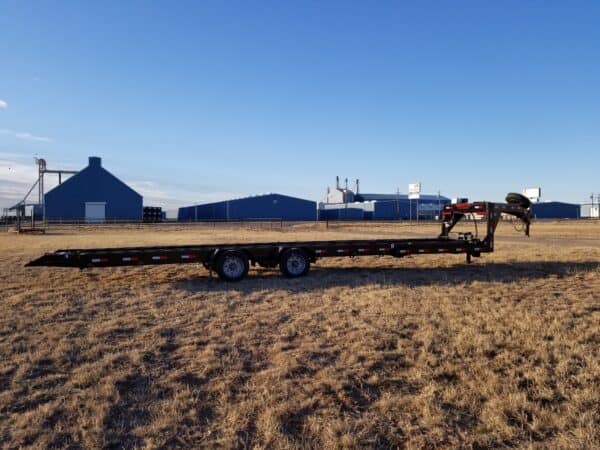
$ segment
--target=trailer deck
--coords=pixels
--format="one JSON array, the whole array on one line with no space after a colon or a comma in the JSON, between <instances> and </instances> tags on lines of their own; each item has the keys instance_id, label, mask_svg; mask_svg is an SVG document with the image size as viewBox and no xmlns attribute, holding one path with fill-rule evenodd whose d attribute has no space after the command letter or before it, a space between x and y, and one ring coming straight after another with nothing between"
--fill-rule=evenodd
<instances>
[{"instance_id":1,"label":"trailer deck","mask_svg":"<svg viewBox=\"0 0 600 450\"><path fill-rule=\"evenodd\" d=\"M400 257L423 254L465 254L468 262L486 252L492 252L494 248L494 233L501 215L508 214L521 220L525 226L525 234L529 236L530 214L530 205L524 197L511 194L507 197L508 203L477 202L447 205L443 209L441 234L435 238L318 241L302 241L259 243L232 243L197 245L157 246L81 249L61 249L29 262L26 266L44 266L81 268L196 263L201 263L210 271L216 271L221 279L228 281L239 281L247 275L250 265L269 267L279 266L282 273L289 278L304 276L309 270L311 264L324 257L352 257L372 255ZM450 233L457 223L474 214L486 219L486 234L482 239L470 233L459 233L457 237L450 237Z\"/></svg>"}]
</instances>

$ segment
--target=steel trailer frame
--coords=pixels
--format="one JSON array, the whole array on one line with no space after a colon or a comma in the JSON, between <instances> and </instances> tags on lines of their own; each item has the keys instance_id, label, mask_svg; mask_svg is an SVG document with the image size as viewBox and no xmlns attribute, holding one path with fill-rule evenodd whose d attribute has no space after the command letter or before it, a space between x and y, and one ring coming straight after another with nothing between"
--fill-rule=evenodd
<instances>
[{"instance_id":1,"label":"steel trailer frame","mask_svg":"<svg viewBox=\"0 0 600 450\"><path fill-rule=\"evenodd\" d=\"M442 210L442 231L436 238L316 241L303 241L260 243L245 243L111 248L79 249L64 249L49 253L26 264L30 267L35 266L86 268L193 263L200 263L211 272L216 271L221 279L228 281L239 281L246 276L250 264L271 267L279 266L283 274L291 278L306 275L311 263L315 263L319 258L347 256L351 257L373 255L401 257L422 254L465 254L467 262L471 263L471 258L494 250L494 234L502 214L514 216L524 224L524 232L529 237L530 217L530 205L518 203L475 202L447 205ZM457 238L451 238L450 233L455 225L471 214L486 218L486 233L482 240L471 233L459 233Z\"/></svg>"}]
</instances>

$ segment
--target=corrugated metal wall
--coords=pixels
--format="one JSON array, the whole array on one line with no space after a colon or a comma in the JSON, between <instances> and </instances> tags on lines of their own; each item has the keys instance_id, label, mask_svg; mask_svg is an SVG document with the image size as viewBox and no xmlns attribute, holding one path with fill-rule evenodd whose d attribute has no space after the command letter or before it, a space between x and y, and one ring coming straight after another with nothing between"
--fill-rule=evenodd
<instances>
[{"instance_id":1,"label":"corrugated metal wall","mask_svg":"<svg viewBox=\"0 0 600 450\"><path fill-rule=\"evenodd\" d=\"M541 219L579 218L581 213L581 206L577 204L573 204L560 202L544 202L542 203L534 203L532 206L533 217Z\"/></svg>"},{"instance_id":2,"label":"corrugated metal wall","mask_svg":"<svg viewBox=\"0 0 600 450\"><path fill-rule=\"evenodd\" d=\"M141 195L136 192L116 177L102 167L100 158L90 156L88 167L74 175L61 184L45 194L46 218L50 220L85 220L85 202L106 202L105 217L109 220L141 220L143 213L143 200Z\"/></svg>"},{"instance_id":3,"label":"corrugated metal wall","mask_svg":"<svg viewBox=\"0 0 600 450\"><path fill-rule=\"evenodd\" d=\"M362 193L355 196L355 201L365 202L366 201L387 201L404 200L408 200L408 194L386 194L366 193ZM419 202L437 202L439 198L440 202L450 202L450 198L441 195L433 194L420 194Z\"/></svg>"},{"instance_id":4,"label":"corrugated metal wall","mask_svg":"<svg viewBox=\"0 0 600 450\"><path fill-rule=\"evenodd\" d=\"M358 208L338 208L334 209L321 209L319 212L319 220L363 220L365 217L365 210Z\"/></svg>"},{"instance_id":5,"label":"corrugated metal wall","mask_svg":"<svg viewBox=\"0 0 600 450\"><path fill-rule=\"evenodd\" d=\"M215 203L200 205L179 208L178 213L178 221L193 221L197 220L201 221L206 220L227 220L226 217L227 213L226 202L218 202L220 203Z\"/></svg>"},{"instance_id":6,"label":"corrugated metal wall","mask_svg":"<svg viewBox=\"0 0 600 450\"><path fill-rule=\"evenodd\" d=\"M376 201L373 216L374 220L399 220L417 219L417 213L422 218L434 219L435 216L440 214L439 209L445 205L450 203L450 200L446 198L434 199L436 200L422 200L424 199L414 200L402 199L394 201Z\"/></svg>"},{"instance_id":7,"label":"corrugated metal wall","mask_svg":"<svg viewBox=\"0 0 600 450\"><path fill-rule=\"evenodd\" d=\"M402 199L397 201L379 201L375 202L375 206L373 214L373 220L392 220L417 218L417 205L416 201L409 202L408 200Z\"/></svg>"},{"instance_id":8,"label":"corrugated metal wall","mask_svg":"<svg viewBox=\"0 0 600 450\"><path fill-rule=\"evenodd\" d=\"M316 220L317 214L317 202L278 194L267 194L259 196L236 199L220 202L179 208L177 219L181 221L226 220L234 221L239 220L275 220L298 221Z\"/></svg>"},{"instance_id":9,"label":"corrugated metal wall","mask_svg":"<svg viewBox=\"0 0 600 450\"><path fill-rule=\"evenodd\" d=\"M319 220L400 220L417 219L417 213L422 218L433 219L440 214L440 210L446 204L450 204L450 199L444 198L437 199L437 197L433 200L424 200L420 199L417 205L417 200L410 201L406 198L402 198L394 200L388 200L376 201L367 205L367 208L358 207L361 203L337 204L322 204L319 213Z\"/></svg>"}]
</instances>

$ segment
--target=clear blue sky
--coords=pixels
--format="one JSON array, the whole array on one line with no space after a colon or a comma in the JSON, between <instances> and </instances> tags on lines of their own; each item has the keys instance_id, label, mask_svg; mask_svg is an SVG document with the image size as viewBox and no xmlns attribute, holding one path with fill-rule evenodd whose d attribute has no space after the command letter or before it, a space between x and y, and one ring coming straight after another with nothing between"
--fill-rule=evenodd
<instances>
[{"instance_id":1,"label":"clear blue sky","mask_svg":"<svg viewBox=\"0 0 600 450\"><path fill-rule=\"evenodd\" d=\"M32 165L32 155L45 156L50 165L85 166L88 155L100 155L106 168L143 191L150 198L172 204L272 191L320 200L336 175L360 179L364 192L406 192L408 182L422 181L425 191L493 200L502 199L506 192L541 185L544 199L584 201L600 187L600 1L530 1L298 2L294 1L128 2L61 2L0 0L0 161ZM6 191L14 169L3 169L0 179Z\"/></svg>"}]
</instances>

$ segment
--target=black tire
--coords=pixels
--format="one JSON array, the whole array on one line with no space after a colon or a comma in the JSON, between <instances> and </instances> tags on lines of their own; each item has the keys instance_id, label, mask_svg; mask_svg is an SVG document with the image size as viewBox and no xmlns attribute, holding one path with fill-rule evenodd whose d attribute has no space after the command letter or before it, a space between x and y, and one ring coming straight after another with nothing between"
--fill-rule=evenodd
<instances>
[{"instance_id":1,"label":"black tire","mask_svg":"<svg viewBox=\"0 0 600 450\"><path fill-rule=\"evenodd\" d=\"M219 253L215 262L215 269L218 274L220 279L230 282L236 282L242 280L247 275L249 268L248 258L244 252L233 250L228 250Z\"/></svg>"},{"instance_id":2,"label":"black tire","mask_svg":"<svg viewBox=\"0 0 600 450\"><path fill-rule=\"evenodd\" d=\"M524 208L528 208L531 206L531 202L528 198L521 194L517 193L509 193L506 197L506 202L512 204L517 204L523 207Z\"/></svg>"},{"instance_id":3,"label":"black tire","mask_svg":"<svg viewBox=\"0 0 600 450\"><path fill-rule=\"evenodd\" d=\"M310 268L310 257L303 249L288 249L281 253L279 266L283 275L289 278L295 278L303 276L307 274Z\"/></svg>"}]
</instances>

